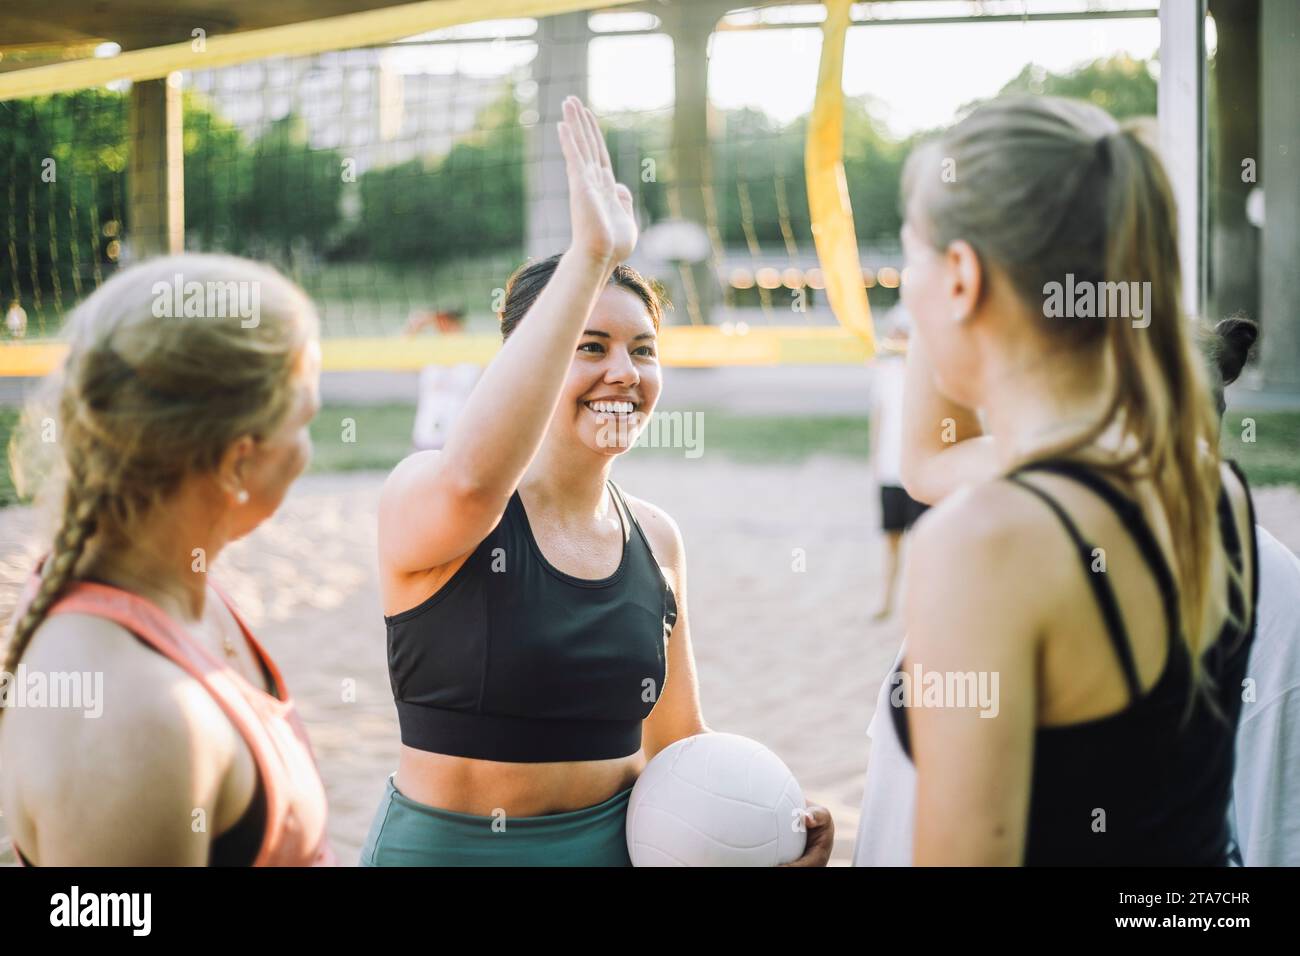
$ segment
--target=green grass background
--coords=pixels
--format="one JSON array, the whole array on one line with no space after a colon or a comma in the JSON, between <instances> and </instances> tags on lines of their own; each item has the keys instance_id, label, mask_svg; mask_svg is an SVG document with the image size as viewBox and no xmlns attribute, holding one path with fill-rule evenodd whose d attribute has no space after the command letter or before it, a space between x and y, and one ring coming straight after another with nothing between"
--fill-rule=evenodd
<instances>
[{"instance_id":1,"label":"green grass background","mask_svg":"<svg viewBox=\"0 0 1300 956\"><path fill-rule=\"evenodd\" d=\"M720 454L741 462L795 462L819 453L865 459L869 453L867 416L806 417L741 415L703 410L702 448L705 455ZM409 452L414 407L404 404L357 406L326 404L312 426L314 454L312 471L388 470ZM1223 453L1240 461L1253 485L1300 485L1300 412L1228 412L1223 427ZM17 501L7 457L0 473L0 506ZM15 408L0 408L0 442L6 448L19 411ZM639 447L631 454L684 457L684 449ZM344 441L345 429L351 427L356 441ZM1253 422L1254 440L1247 442L1249 422Z\"/></svg>"}]
</instances>

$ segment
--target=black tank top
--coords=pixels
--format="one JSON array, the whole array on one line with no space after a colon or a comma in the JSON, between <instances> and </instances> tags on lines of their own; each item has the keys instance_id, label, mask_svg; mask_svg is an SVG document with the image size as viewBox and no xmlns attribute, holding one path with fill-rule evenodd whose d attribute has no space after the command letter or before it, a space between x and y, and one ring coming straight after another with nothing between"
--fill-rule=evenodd
<instances>
[{"instance_id":1,"label":"black tank top","mask_svg":"<svg viewBox=\"0 0 1300 956\"><path fill-rule=\"evenodd\" d=\"M1055 514L1072 540L1099 606L1132 700L1118 713L1067 725L1036 728L1024 865L1226 865L1230 840L1227 823L1233 768L1235 734L1242 705L1241 687L1254 634L1258 576L1253 502L1249 502L1254 593L1248 609L1236 585L1230 589L1231 618L1202 658L1213 690L1192 692L1191 660L1181 632L1175 579L1140 507L1099 475L1075 461L1038 462L1023 469L1060 475L1084 484L1112 508L1132 535L1159 588L1167 621L1167 657L1163 673L1144 695L1119 607L1105 574L1092 572L1094 548L1057 500L1014 474L1009 478L1041 499ZM1217 503L1225 551L1239 574L1242 570L1242 548L1226 489ZM911 756L905 700L890 710L903 749ZM1105 831L1094 830L1098 810L1104 811ZM1246 488L1246 479L1234 462L1228 463ZM1235 627L1230 620L1247 621L1244 628Z\"/></svg>"},{"instance_id":2,"label":"black tank top","mask_svg":"<svg viewBox=\"0 0 1300 956\"><path fill-rule=\"evenodd\" d=\"M641 727L662 691L666 670L666 642L678 616L675 599L644 533L614 482L607 483L624 529L622 561L612 575L600 580L576 579L547 562L533 536L519 492L513 494L499 523L439 591L412 609L386 618L389 672L404 746L454 756L512 762L545 762L610 759L634 754L641 746Z\"/></svg>"}]
</instances>

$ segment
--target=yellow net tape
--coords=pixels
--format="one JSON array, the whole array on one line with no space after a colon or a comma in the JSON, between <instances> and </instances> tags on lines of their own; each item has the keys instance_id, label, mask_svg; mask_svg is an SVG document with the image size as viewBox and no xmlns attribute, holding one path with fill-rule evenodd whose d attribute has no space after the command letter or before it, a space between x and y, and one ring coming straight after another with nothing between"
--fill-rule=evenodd
<instances>
[{"instance_id":1,"label":"yellow net tape","mask_svg":"<svg viewBox=\"0 0 1300 956\"><path fill-rule=\"evenodd\" d=\"M455 25L495 19L539 17L582 10L624 5L632 0L429 0L422 2L281 26L206 37L201 45L190 41L122 53L112 58L75 60L0 74L0 101L76 90L123 80L160 79L175 71L207 70L271 56L296 56L376 44Z\"/></svg>"},{"instance_id":2,"label":"yellow net tape","mask_svg":"<svg viewBox=\"0 0 1300 956\"><path fill-rule=\"evenodd\" d=\"M713 326L674 326L663 329L659 344L663 365L682 367L809 365L858 364L871 356L868 347L859 337L840 327L764 326L740 333ZM416 371L428 365L453 365L466 362L481 365L490 361L500 347L500 336L492 333L408 338L404 336L326 339L321 344L324 371ZM0 377L42 377L57 368L66 354L67 344L51 342L0 345Z\"/></svg>"},{"instance_id":3,"label":"yellow net tape","mask_svg":"<svg viewBox=\"0 0 1300 956\"><path fill-rule=\"evenodd\" d=\"M818 82L805 153L806 178L813 237L824 276L829 303L839 322L862 339L869 355L875 352L874 334L860 261L842 157L843 131L843 106L842 73L845 38L850 16L850 0L827 0Z\"/></svg>"}]
</instances>

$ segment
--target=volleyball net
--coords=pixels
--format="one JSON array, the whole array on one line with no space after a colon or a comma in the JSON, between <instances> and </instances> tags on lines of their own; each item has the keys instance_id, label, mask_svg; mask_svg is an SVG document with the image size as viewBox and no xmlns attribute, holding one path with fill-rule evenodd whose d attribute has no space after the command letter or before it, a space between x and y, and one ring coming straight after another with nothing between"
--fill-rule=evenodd
<instances>
[{"instance_id":1,"label":"volleyball net","mask_svg":"<svg viewBox=\"0 0 1300 956\"><path fill-rule=\"evenodd\" d=\"M663 336L662 359L680 365L860 363L873 349L869 302L880 312L898 300L897 183L903 148L880 135L862 104L843 101L834 32L835 2L791 54L823 59L813 111L793 119L774 118L757 109L721 109L708 103L708 44L762 18L755 10L726 14L688 34L692 26L636 10L572 10L578 3L455 6L465 16L521 8L534 16L460 23L406 35L347 46L365 30L280 34L233 55L216 37L195 37L169 59L121 53L127 76L100 83L105 65L83 61L0 76L0 231L0 311L7 315L0 375L42 375L58 362L57 336L73 308L117 271L148 254L140 223L166 218L154 206L179 203L185 251L231 253L270 262L301 284L319 307L327 369L398 369L489 360L499 343L497 320L508 275L527 258L562 252L568 235L565 180L553 123L564 95L575 91L593 104L605 129L616 176L632 190L643 237L631 263L660 285L673 305ZM173 112L143 113L133 84L154 82ZM174 117L175 130L152 129L152 117Z\"/></svg>"}]
</instances>

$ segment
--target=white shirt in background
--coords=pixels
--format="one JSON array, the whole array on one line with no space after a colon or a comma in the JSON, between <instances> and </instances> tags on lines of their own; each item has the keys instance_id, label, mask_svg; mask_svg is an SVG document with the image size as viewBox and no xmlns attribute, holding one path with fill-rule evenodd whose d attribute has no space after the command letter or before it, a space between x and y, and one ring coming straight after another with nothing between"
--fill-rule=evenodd
<instances>
[{"instance_id":1,"label":"white shirt in background","mask_svg":"<svg viewBox=\"0 0 1300 956\"><path fill-rule=\"evenodd\" d=\"M6 315L5 324L10 334L15 337L21 337L25 332L27 324L27 315L20 305L15 305L10 307Z\"/></svg>"},{"instance_id":2,"label":"white shirt in background","mask_svg":"<svg viewBox=\"0 0 1300 956\"><path fill-rule=\"evenodd\" d=\"M412 443L417 450L430 450L443 448L454 424L466 403L481 373L480 367L472 363L462 363L451 367L427 366L420 372L416 415L413 426Z\"/></svg>"},{"instance_id":3,"label":"white shirt in background","mask_svg":"<svg viewBox=\"0 0 1300 956\"><path fill-rule=\"evenodd\" d=\"M884 355L872 363L871 398L873 409L873 424L878 432L873 438L873 469L877 482L881 485L901 486L901 466L903 427L903 406L905 357L897 355Z\"/></svg>"},{"instance_id":4,"label":"white shirt in background","mask_svg":"<svg viewBox=\"0 0 1300 956\"><path fill-rule=\"evenodd\" d=\"M1300 560L1263 528L1257 526L1260 586L1255 638L1249 656L1246 678L1254 680L1254 699L1243 702L1236 740L1236 754L1230 822L1245 866L1300 866Z\"/></svg>"},{"instance_id":5,"label":"white shirt in background","mask_svg":"<svg viewBox=\"0 0 1300 956\"><path fill-rule=\"evenodd\" d=\"M917 772L903 749L892 725L889 698L891 685L887 674L878 693L875 712L867 730L871 745L859 826L853 857L853 866L911 866L912 851ZM891 675L904 654L901 650L890 670Z\"/></svg>"}]
</instances>

